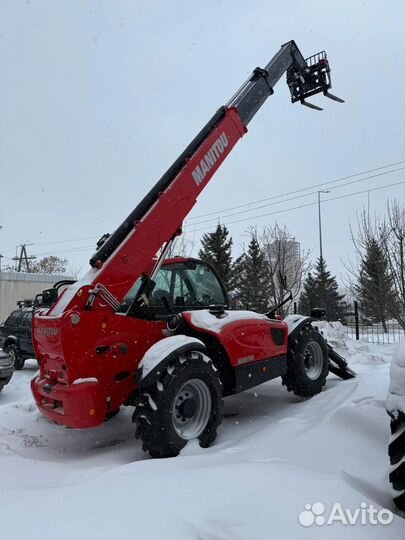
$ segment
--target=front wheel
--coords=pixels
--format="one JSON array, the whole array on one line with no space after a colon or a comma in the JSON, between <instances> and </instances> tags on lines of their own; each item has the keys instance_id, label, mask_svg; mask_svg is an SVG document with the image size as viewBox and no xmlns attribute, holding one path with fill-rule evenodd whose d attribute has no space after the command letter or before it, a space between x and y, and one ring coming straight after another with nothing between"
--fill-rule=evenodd
<instances>
[{"instance_id":1,"label":"front wheel","mask_svg":"<svg viewBox=\"0 0 405 540\"><path fill-rule=\"evenodd\" d=\"M17 346L13 344L9 344L5 349L5 353L6 351L12 359L13 361L15 371L16 370L22 370L24 366L25 360L23 359L21 354Z\"/></svg>"},{"instance_id":2,"label":"front wheel","mask_svg":"<svg viewBox=\"0 0 405 540\"><path fill-rule=\"evenodd\" d=\"M296 339L289 341L287 365L287 373L282 379L283 383L289 391L293 391L297 395L303 397L311 397L321 392L322 388L325 384L329 369L328 351L326 342L321 334L311 326L309 325L303 328Z\"/></svg>"},{"instance_id":3,"label":"front wheel","mask_svg":"<svg viewBox=\"0 0 405 540\"><path fill-rule=\"evenodd\" d=\"M216 431L221 422L223 410L222 387L218 373L211 360L205 355L198 351L191 351L179 357L163 371L158 381L141 392L136 404L133 419L137 427L136 436L143 441L143 449L149 452L151 456L160 458L177 456L188 441L198 439L201 447L207 447L216 439Z\"/></svg>"}]
</instances>

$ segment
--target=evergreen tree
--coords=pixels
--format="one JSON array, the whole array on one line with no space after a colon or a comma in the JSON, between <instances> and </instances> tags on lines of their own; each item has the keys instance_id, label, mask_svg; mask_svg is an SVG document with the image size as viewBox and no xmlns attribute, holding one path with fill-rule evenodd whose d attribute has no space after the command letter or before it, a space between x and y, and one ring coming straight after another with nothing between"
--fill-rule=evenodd
<instances>
[{"instance_id":1,"label":"evergreen tree","mask_svg":"<svg viewBox=\"0 0 405 540\"><path fill-rule=\"evenodd\" d=\"M326 311L326 318L329 320L338 320L340 310L339 306L344 296L338 293L338 286L336 278L327 270L325 260L320 257L317 261L314 274L309 273L304 283L304 290L300 297L299 306L303 313L309 315L311 310L316 307L323 307Z\"/></svg>"},{"instance_id":2,"label":"evergreen tree","mask_svg":"<svg viewBox=\"0 0 405 540\"><path fill-rule=\"evenodd\" d=\"M360 273L355 289L359 299L362 312L365 316L375 318L383 324L385 333L387 331L386 322L393 297L393 286L392 279L389 273L387 259L377 240L373 237L368 243L366 247L366 251L361 264Z\"/></svg>"},{"instance_id":3,"label":"evergreen tree","mask_svg":"<svg viewBox=\"0 0 405 540\"><path fill-rule=\"evenodd\" d=\"M240 294L240 299L244 308L263 313L268 310L269 304L269 279L267 266L265 256L256 237L252 236L247 253L242 254L235 262L234 267L235 285Z\"/></svg>"},{"instance_id":4,"label":"evergreen tree","mask_svg":"<svg viewBox=\"0 0 405 540\"><path fill-rule=\"evenodd\" d=\"M229 235L229 232L225 225L219 224L214 232L204 234L201 240L202 245L198 255L201 260L208 262L216 269L227 291L229 291L232 286L232 257L231 253L232 243L232 239Z\"/></svg>"},{"instance_id":5,"label":"evergreen tree","mask_svg":"<svg viewBox=\"0 0 405 540\"><path fill-rule=\"evenodd\" d=\"M315 280L310 271L303 284L303 291L300 296L299 300L298 309L299 313L309 315L313 307L319 307L316 288L315 284Z\"/></svg>"}]
</instances>

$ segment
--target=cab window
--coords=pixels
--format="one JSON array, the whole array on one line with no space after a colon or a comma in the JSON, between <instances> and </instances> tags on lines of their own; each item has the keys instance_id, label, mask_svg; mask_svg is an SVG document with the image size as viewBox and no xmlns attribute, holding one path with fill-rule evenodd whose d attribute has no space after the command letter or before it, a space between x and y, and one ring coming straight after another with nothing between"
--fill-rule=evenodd
<instances>
[{"instance_id":1,"label":"cab window","mask_svg":"<svg viewBox=\"0 0 405 540\"><path fill-rule=\"evenodd\" d=\"M168 315L167 305L170 306L171 311L178 312L195 309L202 309L214 304L228 305L226 295L216 275L210 267L204 263L195 261L186 261L165 265L159 270L155 279L155 287L147 299L144 307L153 310L154 315L158 317ZM127 295L122 305L122 311L127 310L135 297L141 282L139 278ZM137 309L137 316L141 313Z\"/></svg>"},{"instance_id":2,"label":"cab window","mask_svg":"<svg viewBox=\"0 0 405 540\"><path fill-rule=\"evenodd\" d=\"M160 269L156 278L156 285L149 300L151 305L156 307L165 304L165 298L174 311L181 311L187 309L205 308L213 304L218 304L227 305L227 300L225 294L220 284L216 275L209 266L203 263L193 262L188 261L183 263L174 263Z\"/></svg>"}]
</instances>

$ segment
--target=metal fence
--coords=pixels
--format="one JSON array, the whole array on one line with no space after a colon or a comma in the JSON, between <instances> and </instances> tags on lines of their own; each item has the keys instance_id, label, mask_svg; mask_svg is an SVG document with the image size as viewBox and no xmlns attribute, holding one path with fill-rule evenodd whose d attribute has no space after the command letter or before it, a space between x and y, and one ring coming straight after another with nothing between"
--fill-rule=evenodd
<instances>
[{"instance_id":1,"label":"metal fence","mask_svg":"<svg viewBox=\"0 0 405 540\"><path fill-rule=\"evenodd\" d=\"M384 322L369 318L362 313L361 306L357 301L351 305L347 305L342 312L340 319L345 328L347 335L357 340L361 339L371 343L388 344L396 343L405 339L405 332L398 323L398 322L392 319Z\"/></svg>"},{"instance_id":2,"label":"metal fence","mask_svg":"<svg viewBox=\"0 0 405 540\"><path fill-rule=\"evenodd\" d=\"M405 339L405 332L395 320L387 320L385 324L365 316L362 312L360 304L356 301L351 304L346 304L340 308L338 317L335 319L343 324L346 334L352 338L358 340L363 340L370 343L387 344L393 344ZM290 309L290 313L297 313L297 305L294 301Z\"/></svg>"}]
</instances>

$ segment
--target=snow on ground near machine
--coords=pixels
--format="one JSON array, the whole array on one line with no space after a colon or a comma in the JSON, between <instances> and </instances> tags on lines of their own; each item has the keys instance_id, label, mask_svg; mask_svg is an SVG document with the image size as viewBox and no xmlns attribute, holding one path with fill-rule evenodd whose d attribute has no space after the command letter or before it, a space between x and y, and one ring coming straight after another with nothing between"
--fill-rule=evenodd
<instances>
[{"instance_id":1,"label":"snow on ground near machine","mask_svg":"<svg viewBox=\"0 0 405 540\"><path fill-rule=\"evenodd\" d=\"M2 536L8 540L63 539L193 539L371 539L398 540L404 537L405 521L396 514L391 525L316 525L306 528L299 524L298 517L308 503L323 502L327 512L335 501L354 511L363 502L394 511L388 479L387 442L389 438L389 421L384 407L389 381L389 363L395 346L378 346L347 339L339 325L332 327L320 322L320 327L328 339L358 372L358 378L346 381L330 376L323 392L310 400L304 401L288 393L277 379L255 389L226 399L225 417L216 442L210 449L202 449L196 444L189 444L177 458L161 460L148 458L134 437L129 408L99 428L80 431L54 425L42 417L35 407L30 393L29 382L36 369L36 363L30 360L23 371L15 373L13 379L0 395L0 451Z\"/></svg>"}]
</instances>

